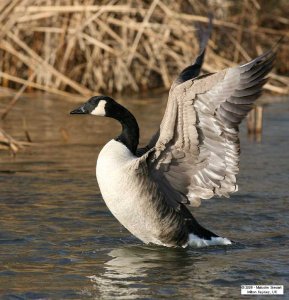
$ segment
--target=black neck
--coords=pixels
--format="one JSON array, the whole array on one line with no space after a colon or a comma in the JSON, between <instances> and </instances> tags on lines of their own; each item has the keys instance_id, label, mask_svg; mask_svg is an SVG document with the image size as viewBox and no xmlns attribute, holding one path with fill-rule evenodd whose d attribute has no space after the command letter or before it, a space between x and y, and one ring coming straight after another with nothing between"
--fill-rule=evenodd
<instances>
[{"instance_id":1,"label":"black neck","mask_svg":"<svg viewBox=\"0 0 289 300\"><path fill-rule=\"evenodd\" d=\"M120 142L123 143L134 155L136 152L139 141L139 128L136 120L134 116L125 108L116 102L113 107L110 107L109 112L107 116L113 118L117 120L121 123L122 127L122 132L115 140Z\"/></svg>"}]
</instances>

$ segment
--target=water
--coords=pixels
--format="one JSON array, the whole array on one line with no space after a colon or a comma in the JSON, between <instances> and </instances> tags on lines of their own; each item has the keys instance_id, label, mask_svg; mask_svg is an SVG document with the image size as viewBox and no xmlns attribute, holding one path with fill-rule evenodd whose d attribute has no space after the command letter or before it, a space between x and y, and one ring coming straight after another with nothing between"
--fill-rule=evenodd
<instances>
[{"instance_id":1,"label":"water","mask_svg":"<svg viewBox=\"0 0 289 300\"><path fill-rule=\"evenodd\" d=\"M24 139L23 122L24 116L32 141L43 144L21 151L14 159L5 152L0 153L0 299L222 299L240 299L240 284L284 284L288 299L289 278L288 259L288 228L289 138L289 102L266 106L264 112L264 132L261 144L247 140L244 126L241 131L242 149L239 191L230 199L219 199L206 202L193 213L197 219L208 228L241 244L235 247L202 249L171 249L145 245L132 236L115 220L103 203L95 178L95 162L102 145L119 132L120 127L114 120L92 117L69 116L68 112L78 105L56 100L42 99L41 95L32 99L22 99L2 125L8 132L20 139ZM125 101L139 121L143 142L147 140L157 127L165 107L165 100L151 99L144 101Z\"/></svg>"}]
</instances>

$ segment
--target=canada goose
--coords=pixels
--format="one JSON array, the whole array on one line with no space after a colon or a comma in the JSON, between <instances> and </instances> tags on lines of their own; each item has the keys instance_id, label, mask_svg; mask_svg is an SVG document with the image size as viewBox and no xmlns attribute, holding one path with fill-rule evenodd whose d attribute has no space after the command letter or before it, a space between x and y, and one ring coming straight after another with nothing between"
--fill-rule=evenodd
<instances>
[{"instance_id":1,"label":"canada goose","mask_svg":"<svg viewBox=\"0 0 289 300\"><path fill-rule=\"evenodd\" d=\"M239 157L240 147L237 127L251 109L254 102L260 95L267 76L273 65L277 50L273 49L247 63L215 73L198 76L205 51L203 46L195 63L183 70L174 82L170 90L166 110L158 131L145 148L137 149L139 141L139 128L135 117L125 108L108 96L95 96L78 108L72 111L71 114L89 114L114 118L122 124L122 131L120 135L107 143L101 151L97 160L96 175L103 198L113 215L134 235L145 243L151 243L171 247L184 247L188 246L201 247L213 245L227 245L232 243L229 239L221 237L202 227L191 214L186 205L199 206L202 199L209 199L216 195L228 197L230 193L237 191L236 176L239 170Z\"/></svg>"}]
</instances>

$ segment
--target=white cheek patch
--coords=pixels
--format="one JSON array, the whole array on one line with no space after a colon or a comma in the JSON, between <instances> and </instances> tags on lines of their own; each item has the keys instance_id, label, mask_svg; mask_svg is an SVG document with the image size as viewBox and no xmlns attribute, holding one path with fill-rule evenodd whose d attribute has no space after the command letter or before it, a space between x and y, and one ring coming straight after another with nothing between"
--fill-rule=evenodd
<instances>
[{"instance_id":1,"label":"white cheek patch","mask_svg":"<svg viewBox=\"0 0 289 300\"><path fill-rule=\"evenodd\" d=\"M93 111L92 110L90 114L98 116L105 116L105 106L107 102L104 100L100 100L97 107L95 107Z\"/></svg>"}]
</instances>

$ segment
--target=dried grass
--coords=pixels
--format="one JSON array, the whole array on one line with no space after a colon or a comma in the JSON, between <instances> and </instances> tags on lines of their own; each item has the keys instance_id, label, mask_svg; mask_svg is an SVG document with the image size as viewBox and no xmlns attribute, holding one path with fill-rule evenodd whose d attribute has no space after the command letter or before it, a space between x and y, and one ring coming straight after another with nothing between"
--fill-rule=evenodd
<instances>
[{"instance_id":1,"label":"dried grass","mask_svg":"<svg viewBox=\"0 0 289 300\"><path fill-rule=\"evenodd\" d=\"M212 39L209 43L204 71L210 72L231 66L242 61L246 61L272 46L280 36L284 36L277 65L278 76L275 72L270 83L266 85L266 89L279 93L288 93L289 78L281 74L289 75L289 70L282 61L288 61L288 49L286 45L289 35L288 27L289 21L285 12L289 7L288 3L282 0L265 2L256 0L239 1L199 0L176 1L160 0L145 1L137 0L103 0L99 6L99 1L87 0L80 1L60 0L2 0L0 4L0 85L20 90L5 111L5 116L19 97L19 93L35 89L66 96L78 95L85 96L102 92L108 93L119 92L141 91L162 86L168 89L177 72L192 62L199 48L195 32L196 22L208 23L207 12L214 11L214 26ZM272 10L276 16L272 21Z\"/></svg>"},{"instance_id":2,"label":"dried grass","mask_svg":"<svg viewBox=\"0 0 289 300\"><path fill-rule=\"evenodd\" d=\"M0 149L8 150L12 153L10 154L16 155L17 152L24 147L34 145L30 142L25 142L16 140L7 133L2 129L0 127Z\"/></svg>"}]
</instances>

